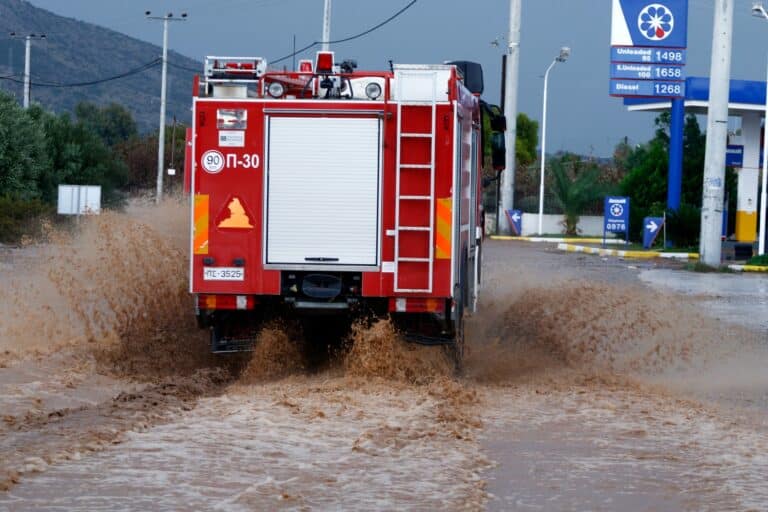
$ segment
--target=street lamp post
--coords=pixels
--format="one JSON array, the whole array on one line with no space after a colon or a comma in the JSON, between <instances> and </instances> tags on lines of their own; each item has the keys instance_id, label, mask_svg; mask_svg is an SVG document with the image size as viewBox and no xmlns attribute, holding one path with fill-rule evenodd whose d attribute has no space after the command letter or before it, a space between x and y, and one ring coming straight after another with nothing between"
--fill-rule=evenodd
<instances>
[{"instance_id":1,"label":"street lamp post","mask_svg":"<svg viewBox=\"0 0 768 512\"><path fill-rule=\"evenodd\" d=\"M11 32L9 37L16 38L23 38L25 41L25 63L23 91L23 108L27 109L30 103L31 89L31 44L32 40L46 40L46 34L36 34L32 33L25 36L21 36L15 32Z\"/></svg>"},{"instance_id":2,"label":"street lamp post","mask_svg":"<svg viewBox=\"0 0 768 512\"><path fill-rule=\"evenodd\" d=\"M557 63L565 63L570 56L571 52L570 47L562 47L559 55L555 58L547 69L544 76L543 104L542 125L541 156L540 184L539 199L538 232L540 236L543 234L543 221L545 182L546 141L547 115L548 83L549 73Z\"/></svg>"},{"instance_id":3,"label":"street lamp post","mask_svg":"<svg viewBox=\"0 0 768 512\"><path fill-rule=\"evenodd\" d=\"M762 170L760 220L760 225L758 247L758 255L764 255L766 247L766 213L768 198L768 155L763 155ZM767 73L765 115L763 149L768 148L768 75ZM760 2L754 2L752 9L753 16L768 20L768 13Z\"/></svg>"},{"instance_id":4,"label":"street lamp post","mask_svg":"<svg viewBox=\"0 0 768 512\"><path fill-rule=\"evenodd\" d=\"M163 194L163 177L165 138L166 110L167 80L168 27L170 21L185 21L187 17L187 13L181 13L180 17L174 17L173 13L169 13L163 16L152 16L151 11L145 11L146 19L153 20L163 21L163 43L162 66L161 91L161 101L160 118L158 140L158 160L157 177L156 202L160 204Z\"/></svg>"}]
</instances>

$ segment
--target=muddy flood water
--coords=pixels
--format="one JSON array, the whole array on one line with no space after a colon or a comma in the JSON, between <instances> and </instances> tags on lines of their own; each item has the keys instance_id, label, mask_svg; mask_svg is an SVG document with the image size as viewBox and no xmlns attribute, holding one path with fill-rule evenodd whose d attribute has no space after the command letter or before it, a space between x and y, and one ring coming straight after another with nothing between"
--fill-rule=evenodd
<instances>
[{"instance_id":1,"label":"muddy flood water","mask_svg":"<svg viewBox=\"0 0 768 512\"><path fill-rule=\"evenodd\" d=\"M254 353L222 357L208 355L206 333L197 330L187 289L188 208L171 199L159 207L134 202L125 213L109 213L84 221L76 233L50 232L50 243L0 251L0 510L27 511L315 510L768 511L768 278L760 276L691 274L667 263L637 263L557 252L548 245L488 241L484 249L484 287L478 313L469 320L466 363L458 377L443 351L404 343L387 321L353 328L345 347L319 363L307 360L303 337L297 326L274 323L262 329Z\"/></svg>"}]
</instances>

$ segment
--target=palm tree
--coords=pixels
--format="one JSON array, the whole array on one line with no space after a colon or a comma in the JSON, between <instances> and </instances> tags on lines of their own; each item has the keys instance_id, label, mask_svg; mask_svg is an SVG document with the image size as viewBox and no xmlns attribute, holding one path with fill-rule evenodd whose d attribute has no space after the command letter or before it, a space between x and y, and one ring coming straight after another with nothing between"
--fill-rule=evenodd
<instances>
[{"instance_id":1,"label":"palm tree","mask_svg":"<svg viewBox=\"0 0 768 512\"><path fill-rule=\"evenodd\" d=\"M563 224L566 231L565 235L573 236L578 234L578 225L580 217L586 208L594 204L609 192L608 187L600 182L600 168L593 163L585 163L579 157L572 155L566 155L561 158L552 161L551 172L553 179L553 192L564 214ZM568 167L572 169L570 173Z\"/></svg>"}]
</instances>

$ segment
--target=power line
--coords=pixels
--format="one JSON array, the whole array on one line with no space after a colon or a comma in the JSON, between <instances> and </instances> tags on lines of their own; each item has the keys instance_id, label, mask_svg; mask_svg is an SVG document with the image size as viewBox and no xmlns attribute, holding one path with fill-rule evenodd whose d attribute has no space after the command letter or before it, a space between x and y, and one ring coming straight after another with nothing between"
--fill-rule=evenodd
<instances>
[{"instance_id":1,"label":"power line","mask_svg":"<svg viewBox=\"0 0 768 512\"><path fill-rule=\"evenodd\" d=\"M416 4L419 0L412 0L401 9L385 20L378 24L362 32L352 36L337 40L327 41L315 41L308 45L294 52L276 60L268 61L272 64L276 64L289 59L310 49L315 46L320 45L325 43L330 44L338 44L351 41L367 35L381 28L394 20L404 13Z\"/></svg>"},{"instance_id":2,"label":"power line","mask_svg":"<svg viewBox=\"0 0 768 512\"><path fill-rule=\"evenodd\" d=\"M75 87L82 87L96 85L129 77L146 71L160 64L161 59L157 58L140 66L114 76L82 82L66 83L55 82L40 80L33 80L32 84L39 87L64 88ZM20 80L12 77L0 77L0 79L18 83L24 83Z\"/></svg>"},{"instance_id":3,"label":"power line","mask_svg":"<svg viewBox=\"0 0 768 512\"><path fill-rule=\"evenodd\" d=\"M192 68L187 66L182 65L173 63L169 61L168 60L168 65L174 68L195 73L199 73L200 69L196 68Z\"/></svg>"}]
</instances>

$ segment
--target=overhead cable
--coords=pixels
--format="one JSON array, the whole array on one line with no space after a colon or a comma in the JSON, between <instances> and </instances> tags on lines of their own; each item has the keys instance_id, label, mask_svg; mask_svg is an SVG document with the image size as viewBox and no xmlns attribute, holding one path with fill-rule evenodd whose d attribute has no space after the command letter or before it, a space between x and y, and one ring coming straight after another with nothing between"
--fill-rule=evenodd
<instances>
[{"instance_id":1,"label":"overhead cable","mask_svg":"<svg viewBox=\"0 0 768 512\"><path fill-rule=\"evenodd\" d=\"M278 59L269 61L272 65L289 59L310 49L315 46L325 44L338 44L351 41L367 35L383 27L397 18L418 2L418 0L412 0L401 9L385 20L378 24L364 31L352 36L337 40L327 41L315 41L308 45L292 53Z\"/></svg>"}]
</instances>

